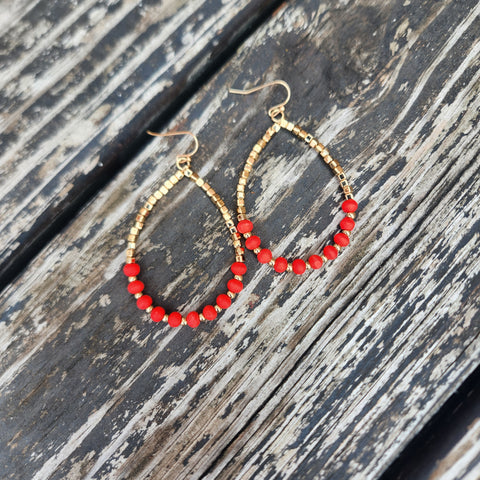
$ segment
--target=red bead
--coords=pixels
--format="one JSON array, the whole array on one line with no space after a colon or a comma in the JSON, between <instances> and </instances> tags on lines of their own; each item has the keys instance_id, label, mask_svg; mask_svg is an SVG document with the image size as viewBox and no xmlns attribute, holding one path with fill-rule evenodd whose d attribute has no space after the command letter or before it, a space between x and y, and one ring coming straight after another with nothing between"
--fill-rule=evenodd
<instances>
[{"instance_id":1,"label":"red bead","mask_svg":"<svg viewBox=\"0 0 480 480\"><path fill-rule=\"evenodd\" d=\"M230 279L227 284L228 290L234 293L238 293L243 290L243 283L240 281L236 279Z\"/></svg>"},{"instance_id":2,"label":"red bead","mask_svg":"<svg viewBox=\"0 0 480 480\"><path fill-rule=\"evenodd\" d=\"M342 230L351 231L353 230L355 226L355 222L352 218L348 217L346 217L342 219L340 223L340 227Z\"/></svg>"},{"instance_id":3,"label":"red bead","mask_svg":"<svg viewBox=\"0 0 480 480\"><path fill-rule=\"evenodd\" d=\"M253 229L253 224L250 220L246 219L241 221L240 221L237 226L237 230L238 232L243 234L249 232L251 232Z\"/></svg>"},{"instance_id":4,"label":"red bead","mask_svg":"<svg viewBox=\"0 0 480 480\"><path fill-rule=\"evenodd\" d=\"M304 273L306 269L306 264L303 260L299 259L295 259L292 263L292 269L295 274L299 275Z\"/></svg>"},{"instance_id":5,"label":"red bead","mask_svg":"<svg viewBox=\"0 0 480 480\"><path fill-rule=\"evenodd\" d=\"M338 251L337 250L334 246L328 245L324 247L323 252L323 253L327 259L331 260L335 259L338 255Z\"/></svg>"},{"instance_id":6,"label":"red bead","mask_svg":"<svg viewBox=\"0 0 480 480\"><path fill-rule=\"evenodd\" d=\"M228 295L224 294L221 294L217 296L216 302L219 307L223 309L229 308L232 302L231 299Z\"/></svg>"},{"instance_id":7,"label":"red bead","mask_svg":"<svg viewBox=\"0 0 480 480\"><path fill-rule=\"evenodd\" d=\"M275 261L274 268L275 271L279 273L281 273L285 272L288 266L288 263L286 259L282 257L278 257Z\"/></svg>"},{"instance_id":8,"label":"red bead","mask_svg":"<svg viewBox=\"0 0 480 480\"><path fill-rule=\"evenodd\" d=\"M231 270L234 275L243 275L246 273L247 269L247 267L245 263L241 262L236 262L232 264L231 269Z\"/></svg>"},{"instance_id":9,"label":"red bead","mask_svg":"<svg viewBox=\"0 0 480 480\"><path fill-rule=\"evenodd\" d=\"M217 316L217 312L213 306L211 305L206 305L203 309L203 311L202 312L206 320L214 320Z\"/></svg>"},{"instance_id":10,"label":"red bead","mask_svg":"<svg viewBox=\"0 0 480 480\"><path fill-rule=\"evenodd\" d=\"M200 322L200 318L198 313L195 311L189 312L186 318L187 323L191 328L195 328L199 326Z\"/></svg>"},{"instance_id":11,"label":"red bead","mask_svg":"<svg viewBox=\"0 0 480 480\"><path fill-rule=\"evenodd\" d=\"M270 262L271 259L272 261L272 252L268 249L263 249L257 254L257 258L260 263L265 264Z\"/></svg>"},{"instance_id":12,"label":"red bead","mask_svg":"<svg viewBox=\"0 0 480 480\"><path fill-rule=\"evenodd\" d=\"M344 212L348 213L352 213L356 211L358 207L358 203L353 199L347 199L349 200L345 200L342 204L342 208Z\"/></svg>"},{"instance_id":13,"label":"red bead","mask_svg":"<svg viewBox=\"0 0 480 480\"><path fill-rule=\"evenodd\" d=\"M313 255L309 257L309 263L313 270L314 269L318 269L322 267L323 263L323 261L321 257L317 255Z\"/></svg>"},{"instance_id":14,"label":"red bead","mask_svg":"<svg viewBox=\"0 0 480 480\"><path fill-rule=\"evenodd\" d=\"M152 321L157 322L158 322L162 321L165 315L165 310L161 307L155 307L150 313L150 314Z\"/></svg>"},{"instance_id":15,"label":"red bead","mask_svg":"<svg viewBox=\"0 0 480 480\"><path fill-rule=\"evenodd\" d=\"M342 247L344 247L348 245L349 243L349 238L346 234L342 233L337 233L334 237L334 242L338 245Z\"/></svg>"},{"instance_id":16,"label":"red bead","mask_svg":"<svg viewBox=\"0 0 480 480\"><path fill-rule=\"evenodd\" d=\"M168 322L171 327L177 327L181 325L182 319L182 315L178 312L173 312L168 315Z\"/></svg>"},{"instance_id":17,"label":"red bead","mask_svg":"<svg viewBox=\"0 0 480 480\"><path fill-rule=\"evenodd\" d=\"M148 307L152 305L152 301L153 302L151 297L147 295L142 295L141 297L137 299L137 307L142 310L146 310Z\"/></svg>"},{"instance_id":18,"label":"red bead","mask_svg":"<svg viewBox=\"0 0 480 480\"><path fill-rule=\"evenodd\" d=\"M246 248L253 250L259 247L261 243L261 241L259 237L254 235L246 239L245 244Z\"/></svg>"},{"instance_id":19,"label":"red bead","mask_svg":"<svg viewBox=\"0 0 480 480\"><path fill-rule=\"evenodd\" d=\"M140 268L139 264L135 263L132 263L124 265L123 270L124 274L129 277L133 277L138 275L140 271Z\"/></svg>"},{"instance_id":20,"label":"red bead","mask_svg":"<svg viewBox=\"0 0 480 480\"><path fill-rule=\"evenodd\" d=\"M144 283L138 280L136 280L134 281L129 283L128 287L128 292L132 294L136 294L142 292L144 288Z\"/></svg>"}]
</instances>

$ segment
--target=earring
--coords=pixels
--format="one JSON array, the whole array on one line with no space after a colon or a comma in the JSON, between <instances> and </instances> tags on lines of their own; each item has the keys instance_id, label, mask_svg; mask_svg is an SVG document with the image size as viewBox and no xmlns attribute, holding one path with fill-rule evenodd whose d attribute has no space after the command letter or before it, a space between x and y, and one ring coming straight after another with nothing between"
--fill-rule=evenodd
<instances>
[{"instance_id":1,"label":"earring","mask_svg":"<svg viewBox=\"0 0 480 480\"><path fill-rule=\"evenodd\" d=\"M221 311L229 307L235 295L243 289L243 276L247 270L244 260L244 252L240 240L241 236L237 231L231 216L223 201L210 185L202 179L191 168L191 158L198 150L198 141L196 136L190 132L174 132L161 134L148 131L150 135L162 137L177 135L191 135L195 142L195 148L189 153L178 155L176 160L177 172L164 182L162 186L150 196L136 217L134 225L130 230L128 238L127 260L122 272L129 278L128 291L135 296L138 308L146 311L154 322L167 322L172 328L181 325L188 325L193 328L197 327L201 321L214 320ZM136 242L146 220L156 203L168 194L173 187L184 177L188 178L196 184L210 199L221 213L232 239L235 252L235 262L230 266L234 277L227 282L227 293L218 295L215 305L206 305L200 313L193 311L189 313L184 317L178 312L166 313L163 307L153 305L152 297L144 293L144 283L138 279L140 267L135 258Z\"/></svg>"},{"instance_id":2,"label":"earring","mask_svg":"<svg viewBox=\"0 0 480 480\"><path fill-rule=\"evenodd\" d=\"M287 97L285 101L269 109L268 113L273 122L261 139L256 143L250 153L238 182L237 189L237 205L238 221L237 230L244 236L246 249L253 250L260 263L271 265L276 272L292 271L296 274L301 274L310 269L318 269L329 260L335 259L342 248L347 246L350 241L350 235L355 225L354 217L359 204L353 199L353 192L339 163L331 157L329 151L316 139L301 128L301 127L285 119L285 106L290 98L290 88L287 83L282 80L275 81L247 90L229 89L230 93L247 95L267 87L275 85L282 85L287 91ZM340 231L333 236L333 245L326 245L321 255L311 255L307 261L296 259L291 262L282 257L274 259L270 249L260 247L261 241L259 237L253 234L253 224L247 217L245 205L245 187L254 165L257 161L260 154L267 144L281 128L291 132L320 154L324 161L333 170L339 181L345 197L341 207L346 215L340 223Z\"/></svg>"}]
</instances>

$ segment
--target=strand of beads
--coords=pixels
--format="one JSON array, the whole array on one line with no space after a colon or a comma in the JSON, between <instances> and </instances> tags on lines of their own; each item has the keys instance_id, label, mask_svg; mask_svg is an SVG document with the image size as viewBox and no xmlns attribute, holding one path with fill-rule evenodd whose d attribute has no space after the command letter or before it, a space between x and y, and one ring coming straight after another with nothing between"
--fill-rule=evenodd
<instances>
[{"instance_id":1,"label":"strand of beads","mask_svg":"<svg viewBox=\"0 0 480 480\"><path fill-rule=\"evenodd\" d=\"M138 308L148 313L153 322L166 322L172 327L177 327L181 325L187 325L195 329L203 321L215 320L220 312L230 307L233 299L243 288L242 280L247 268L244 262L244 250L241 244L240 238L231 216L223 201L210 185L203 180L193 171L187 167L179 170L154 193L140 210L128 237L127 259L123 269L124 274L128 277L128 292L134 295ZM190 311L185 317L176 310L168 314L163 307L154 305L152 297L144 292L145 284L138 278L141 269L135 258L136 242L147 217L157 202L166 195L183 177L187 177L205 192L220 212L230 233L235 253L235 260L230 269L234 276L227 283L227 292L217 296L215 305L210 304L203 307L200 312Z\"/></svg>"}]
</instances>

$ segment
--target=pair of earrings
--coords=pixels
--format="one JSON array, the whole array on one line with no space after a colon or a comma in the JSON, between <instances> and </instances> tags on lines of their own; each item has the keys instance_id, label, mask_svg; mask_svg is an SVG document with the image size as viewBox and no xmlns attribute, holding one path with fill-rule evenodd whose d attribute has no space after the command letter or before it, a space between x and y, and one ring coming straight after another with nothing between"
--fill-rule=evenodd
<instances>
[{"instance_id":1,"label":"pair of earrings","mask_svg":"<svg viewBox=\"0 0 480 480\"><path fill-rule=\"evenodd\" d=\"M253 147L247 159L237 185L237 204L238 222L236 226L224 202L211 186L191 169L191 158L198 150L198 139L190 132L173 132L162 134L147 132L155 136L191 135L196 143L193 151L176 157L177 172L164 182L162 186L150 196L138 214L128 236L127 260L123 270L129 281L128 291L135 296L138 308L146 311L154 322L166 322L173 327L188 325L193 328L197 327L201 321L210 321L215 319L221 311L228 308L237 294L243 290L243 276L247 270L244 259L244 249L241 242L242 234L245 241L245 247L255 253L259 262L272 266L275 271L281 273L286 271L301 275L307 270L321 268L323 264L336 258L341 249L349 244L351 232L355 225L354 219L358 204L353 198L353 193L342 168L330 155L327 149L317 140L301 128L285 118L285 106L290 98L290 89L287 83L280 79L248 90L229 89L231 93L246 95L272 85L281 85L288 91L285 101L269 109L268 113L273 123ZM167 195L176 184L185 177L194 182L210 199L221 213L232 240L235 253L235 260L230 269L233 275L227 283L227 291L217 296L215 305L206 305L200 313L193 311L184 316L175 311L168 314L162 306L154 306L151 296L144 293L144 283L138 279L140 267L135 258L136 242L147 217L157 202ZM261 239L253 233L253 224L248 218L245 205L245 189L248 179L261 152L275 135L282 128L292 133L316 151L331 168L339 180L345 199L341 206L346 216L340 221L340 231L333 236L333 244L324 246L321 255L311 255L307 261L298 258L289 263L284 257L273 258L271 250L261 247Z\"/></svg>"}]
</instances>

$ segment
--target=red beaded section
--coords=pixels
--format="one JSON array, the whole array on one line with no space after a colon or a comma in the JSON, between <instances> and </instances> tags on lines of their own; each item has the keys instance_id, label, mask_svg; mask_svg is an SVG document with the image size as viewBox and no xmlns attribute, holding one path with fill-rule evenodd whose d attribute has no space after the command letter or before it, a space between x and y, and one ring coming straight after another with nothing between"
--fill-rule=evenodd
<instances>
[{"instance_id":1,"label":"red beaded section","mask_svg":"<svg viewBox=\"0 0 480 480\"><path fill-rule=\"evenodd\" d=\"M284 258L282 257L278 257L275 261L274 266L274 270L279 273L282 273L286 271L288 267L288 261Z\"/></svg>"},{"instance_id":2,"label":"red beaded section","mask_svg":"<svg viewBox=\"0 0 480 480\"><path fill-rule=\"evenodd\" d=\"M303 274L306 270L306 264L303 260L299 259L295 259L292 263L292 269L295 274L299 275Z\"/></svg>"},{"instance_id":3,"label":"red beaded section","mask_svg":"<svg viewBox=\"0 0 480 480\"><path fill-rule=\"evenodd\" d=\"M181 325L182 321L182 315L178 312L173 312L169 314L168 318L168 322L171 327L177 327Z\"/></svg>"},{"instance_id":4,"label":"red beaded section","mask_svg":"<svg viewBox=\"0 0 480 480\"><path fill-rule=\"evenodd\" d=\"M257 257L260 263L265 264L270 262L271 259L272 261L272 252L268 249L262 249L257 255Z\"/></svg>"},{"instance_id":5,"label":"red beaded section","mask_svg":"<svg viewBox=\"0 0 480 480\"><path fill-rule=\"evenodd\" d=\"M224 294L221 294L217 296L216 302L219 307L223 309L226 309L231 306L232 301L230 297L228 295Z\"/></svg>"},{"instance_id":6,"label":"red beaded section","mask_svg":"<svg viewBox=\"0 0 480 480\"><path fill-rule=\"evenodd\" d=\"M317 255L311 255L308 260L310 265L312 268L313 269L318 269L322 267L323 263L323 261L321 257Z\"/></svg>"},{"instance_id":7,"label":"red beaded section","mask_svg":"<svg viewBox=\"0 0 480 480\"><path fill-rule=\"evenodd\" d=\"M162 321L164 317L166 312L165 312L164 308L156 306L150 313L150 316L153 322L160 322Z\"/></svg>"},{"instance_id":8,"label":"red beaded section","mask_svg":"<svg viewBox=\"0 0 480 480\"><path fill-rule=\"evenodd\" d=\"M237 231L242 234L250 232L253 230L253 224L250 220L246 219L241 221L240 221L237 226Z\"/></svg>"},{"instance_id":9,"label":"red beaded section","mask_svg":"<svg viewBox=\"0 0 480 480\"><path fill-rule=\"evenodd\" d=\"M355 226L355 222L352 218L348 217L344 217L340 223L340 228L343 230L347 231L351 231L353 230Z\"/></svg>"},{"instance_id":10,"label":"red beaded section","mask_svg":"<svg viewBox=\"0 0 480 480\"><path fill-rule=\"evenodd\" d=\"M235 275L243 275L246 273L247 269L247 267L245 263L240 262L236 262L232 264L231 269L232 273Z\"/></svg>"},{"instance_id":11,"label":"red beaded section","mask_svg":"<svg viewBox=\"0 0 480 480\"><path fill-rule=\"evenodd\" d=\"M205 319L210 321L215 319L216 318L218 313L212 305L206 305L203 309L202 313L205 318Z\"/></svg>"},{"instance_id":12,"label":"red beaded section","mask_svg":"<svg viewBox=\"0 0 480 480\"><path fill-rule=\"evenodd\" d=\"M324 247L323 252L323 253L327 259L332 260L338 257L338 251L334 246L328 245Z\"/></svg>"},{"instance_id":13,"label":"red beaded section","mask_svg":"<svg viewBox=\"0 0 480 480\"><path fill-rule=\"evenodd\" d=\"M228 290L234 293L238 293L242 291L243 289L243 283L240 281L236 279L230 279L227 284Z\"/></svg>"},{"instance_id":14,"label":"red beaded section","mask_svg":"<svg viewBox=\"0 0 480 480\"><path fill-rule=\"evenodd\" d=\"M358 207L358 203L353 199L347 199L349 200L345 200L342 204L342 210L346 213L352 213L356 211Z\"/></svg>"},{"instance_id":15,"label":"red beaded section","mask_svg":"<svg viewBox=\"0 0 480 480\"><path fill-rule=\"evenodd\" d=\"M144 289L144 284L140 280L136 280L131 282L130 282L127 288L129 293L134 294L141 293Z\"/></svg>"},{"instance_id":16,"label":"red beaded section","mask_svg":"<svg viewBox=\"0 0 480 480\"><path fill-rule=\"evenodd\" d=\"M246 248L250 250L253 250L259 247L261 243L261 241L259 237L254 235L246 239L245 244Z\"/></svg>"},{"instance_id":17,"label":"red beaded section","mask_svg":"<svg viewBox=\"0 0 480 480\"><path fill-rule=\"evenodd\" d=\"M337 233L334 237L334 242L338 245L342 247L344 247L348 246L349 242L349 237L344 233Z\"/></svg>"},{"instance_id":18,"label":"red beaded section","mask_svg":"<svg viewBox=\"0 0 480 480\"><path fill-rule=\"evenodd\" d=\"M142 295L141 297L137 299L137 307L142 310L145 310L152 305L152 298L148 295Z\"/></svg>"},{"instance_id":19,"label":"red beaded section","mask_svg":"<svg viewBox=\"0 0 480 480\"><path fill-rule=\"evenodd\" d=\"M192 328L194 328L198 327L200 323L200 319L199 314L195 311L193 311L187 314L186 320L187 324Z\"/></svg>"},{"instance_id":20,"label":"red beaded section","mask_svg":"<svg viewBox=\"0 0 480 480\"><path fill-rule=\"evenodd\" d=\"M140 271L140 267L139 264L135 263L124 264L123 270L124 274L128 277L133 277L138 275Z\"/></svg>"}]
</instances>

